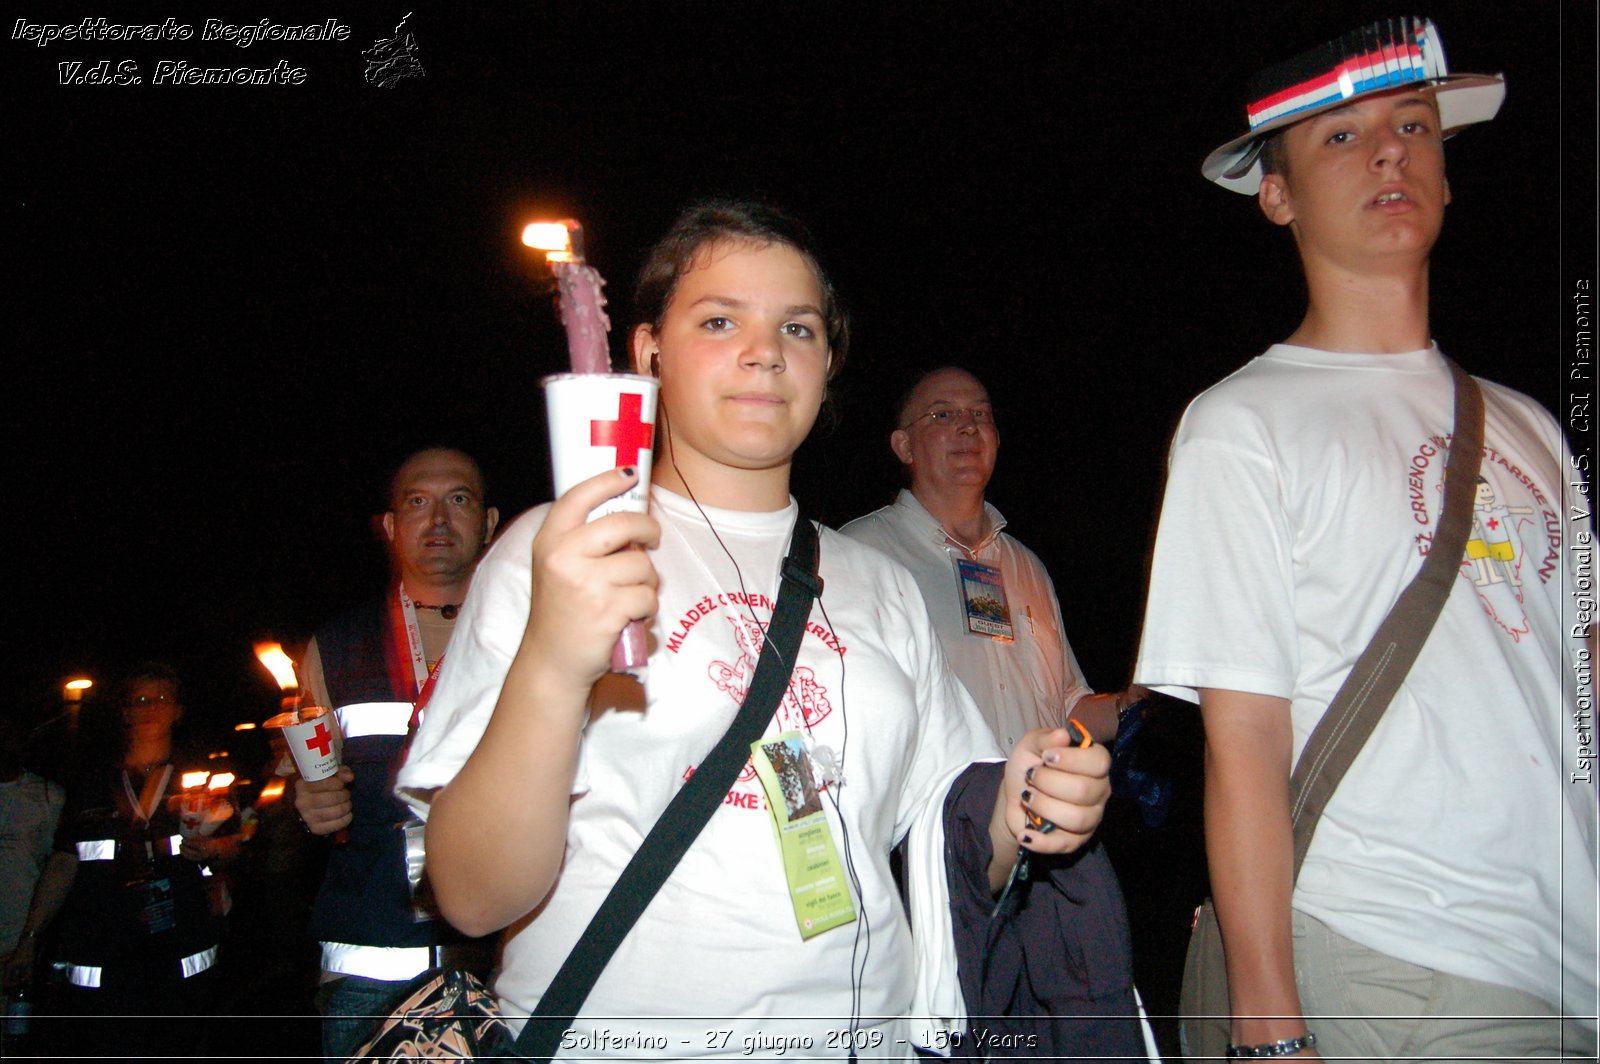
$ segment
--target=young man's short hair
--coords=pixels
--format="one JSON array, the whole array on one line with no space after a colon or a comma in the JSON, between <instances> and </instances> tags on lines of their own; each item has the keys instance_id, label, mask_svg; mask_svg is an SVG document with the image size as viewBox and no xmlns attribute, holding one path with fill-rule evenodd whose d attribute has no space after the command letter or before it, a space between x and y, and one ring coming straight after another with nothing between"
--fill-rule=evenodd
<instances>
[{"instance_id":1,"label":"young man's short hair","mask_svg":"<svg viewBox=\"0 0 1600 1064\"><path fill-rule=\"evenodd\" d=\"M1286 135L1287 128L1272 134L1264 140L1260 155L1260 159L1263 175L1274 175L1287 176L1289 167Z\"/></svg>"}]
</instances>

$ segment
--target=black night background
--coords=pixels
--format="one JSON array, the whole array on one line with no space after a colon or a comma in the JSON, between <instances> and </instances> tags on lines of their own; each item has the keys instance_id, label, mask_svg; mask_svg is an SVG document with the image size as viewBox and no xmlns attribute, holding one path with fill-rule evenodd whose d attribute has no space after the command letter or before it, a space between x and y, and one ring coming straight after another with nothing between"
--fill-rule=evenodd
<instances>
[{"instance_id":1,"label":"black night background","mask_svg":"<svg viewBox=\"0 0 1600 1064\"><path fill-rule=\"evenodd\" d=\"M8 700L47 717L71 674L107 684L137 660L170 660L189 683L190 725L218 736L276 710L276 691L250 649L259 637L298 647L321 619L375 591L387 570L370 525L389 465L420 444L451 441L483 460L493 501L507 517L549 497L540 378L566 366L564 339L536 257L517 238L532 217L578 217L611 298L613 356L620 359L633 274L643 251L690 197L713 193L765 195L811 223L853 316L852 359L836 385L837 428L814 435L797 460L794 492L810 512L834 525L888 502L900 482L886 444L891 403L919 368L962 363L989 385L1003 440L990 498L1052 571L1073 646L1091 685L1121 687L1132 666L1168 437L1187 400L1296 326L1302 294L1291 243L1247 199L1204 182L1200 159L1243 128L1243 81L1257 67L1372 18L1414 12L1364 3L1182 4L736 0L451 5L327 2L14 6L4 24L4 331L12 526ZM1568 424L1573 286L1595 271L1595 9L1589 4L1456 2L1416 5L1438 23L1453 69L1507 73L1508 97L1497 121L1468 130L1448 148L1453 203L1433 264L1434 336L1467 369L1535 395ZM196 25L188 42L35 42L15 38L14 25L97 18ZM347 24L348 41L237 44L199 39L211 20ZM300 85L154 85L162 60L202 67L300 67ZM408 14L421 71L384 88L367 81L362 54ZM140 85L61 85L61 63L136 62Z\"/></svg>"},{"instance_id":2,"label":"black night background","mask_svg":"<svg viewBox=\"0 0 1600 1064\"><path fill-rule=\"evenodd\" d=\"M815 436L797 462L796 496L833 523L886 503L899 481L886 445L888 406L918 367L963 363L984 377L1001 412L1002 454L990 497L1052 570L1079 660L1096 686L1120 686L1130 669L1167 436L1187 399L1293 328L1301 299L1291 245L1246 199L1203 182L1198 160L1242 127L1242 79L1286 48L1318 42L1380 10L1363 4L1200 5L1143 9L1114 4L784 3L679 2L516 5L515 15L431 4L410 14L422 73L381 89L365 80L362 51L393 32L407 6L281 4L269 11L141 4L112 20L192 23L197 36L177 43L6 41L5 288L15 519L11 698L43 705L76 672L105 680L136 659L169 658L190 678L192 712L230 725L273 701L249 645L259 635L299 643L322 617L373 590L385 569L369 526L387 465L418 443L458 440L486 463L493 499L509 516L549 496L540 378L566 362L560 325L519 227L533 215L579 217L609 292L617 357L637 258L687 199L704 193L764 194L812 223L854 316L853 359L837 385L838 427ZM1506 71L1510 90L1501 117L1451 143L1452 208L1434 263L1434 335L1465 366L1560 406L1570 280L1594 273L1593 12L1578 5L1449 3L1432 6L1455 69ZM288 25L337 19L352 29L346 42L201 42L206 18L246 24L260 15ZM152 85L162 59L202 66L301 67L302 85ZM58 63L135 60L141 85L58 85ZM14 17L64 23L100 13L51 5Z\"/></svg>"}]
</instances>

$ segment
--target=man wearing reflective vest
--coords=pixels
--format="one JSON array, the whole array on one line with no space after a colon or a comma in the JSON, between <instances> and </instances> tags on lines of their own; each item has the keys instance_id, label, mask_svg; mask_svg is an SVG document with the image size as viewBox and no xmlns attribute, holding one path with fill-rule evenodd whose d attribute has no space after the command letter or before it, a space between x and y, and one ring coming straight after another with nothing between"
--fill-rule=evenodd
<instances>
[{"instance_id":1,"label":"man wearing reflective vest","mask_svg":"<svg viewBox=\"0 0 1600 1064\"><path fill-rule=\"evenodd\" d=\"M204 1015L216 992L220 922L213 917L206 882L212 863L223 863L237 852L236 818L228 816L209 833L180 831L183 765L174 757L172 731L184 713L179 676L166 665L148 664L138 667L122 684L119 701L123 739L114 762L88 769L70 788L53 853L41 875L22 934L30 945L60 913L55 968L67 984L63 1008L74 1020L57 1028L59 1047L86 1056L112 1051L140 1056L172 1034L165 1017ZM188 1026L183 1043L198 1046L201 1030ZM132 1027L130 1017L163 1018Z\"/></svg>"},{"instance_id":2,"label":"man wearing reflective vest","mask_svg":"<svg viewBox=\"0 0 1600 1064\"><path fill-rule=\"evenodd\" d=\"M317 704L332 706L344 741L339 774L314 783L296 781L295 805L310 832L319 835L348 834L332 846L326 876L314 905L309 931L321 942L322 985L319 994L325 1055L343 1059L360 1048L377 1017L388 1014L408 981L441 961L439 949L457 947L468 954L450 960L473 968L487 961L487 944L476 950L413 898L407 871L407 809L392 797L393 776L402 758L416 701L444 651L477 560L497 523L498 511L485 505L483 479L476 461L458 450L432 447L402 461L390 483L389 507L381 519L396 578L383 596L358 607L320 627L308 648L301 672L306 694Z\"/></svg>"}]
</instances>

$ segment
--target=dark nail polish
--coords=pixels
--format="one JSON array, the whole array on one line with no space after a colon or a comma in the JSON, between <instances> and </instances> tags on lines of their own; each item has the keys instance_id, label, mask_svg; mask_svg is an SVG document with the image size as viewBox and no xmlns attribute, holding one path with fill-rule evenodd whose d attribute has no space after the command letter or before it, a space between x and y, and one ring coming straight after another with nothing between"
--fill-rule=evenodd
<instances>
[{"instance_id":1,"label":"dark nail polish","mask_svg":"<svg viewBox=\"0 0 1600 1064\"><path fill-rule=\"evenodd\" d=\"M1023 803L1031 802L1032 794L1030 790L1024 789L1021 793L1021 799Z\"/></svg>"},{"instance_id":2,"label":"dark nail polish","mask_svg":"<svg viewBox=\"0 0 1600 1064\"><path fill-rule=\"evenodd\" d=\"M618 471L623 478L632 478L636 472L635 467L631 466L620 467Z\"/></svg>"}]
</instances>

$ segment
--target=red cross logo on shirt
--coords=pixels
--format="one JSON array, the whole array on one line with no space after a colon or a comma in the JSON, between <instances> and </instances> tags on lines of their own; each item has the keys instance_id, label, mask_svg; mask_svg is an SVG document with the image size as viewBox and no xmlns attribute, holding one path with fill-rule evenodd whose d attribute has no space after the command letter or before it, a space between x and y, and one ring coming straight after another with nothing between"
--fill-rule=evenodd
<instances>
[{"instance_id":1,"label":"red cross logo on shirt","mask_svg":"<svg viewBox=\"0 0 1600 1064\"><path fill-rule=\"evenodd\" d=\"M1497 518L1491 518L1487 523L1487 527L1491 530L1497 530L1500 524Z\"/></svg>"},{"instance_id":2,"label":"red cross logo on shirt","mask_svg":"<svg viewBox=\"0 0 1600 1064\"><path fill-rule=\"evenodd\" d=\"M306 749L310 750L315 749L319 757L326 757L330 751L332 736L323 722L318 722L314 735L305 740Z\"/></svg>"},{"instance_id":3,"label":"red cross logo on shirt","mask_svg":"<svg viewBox=\"0 0 1600 1064\"><path fill-rule=\"evenodd\" d=\"M619 396L619 408L617 421L591 421L591 446L610 446L616 449L615 468L638 464L640 451L650 449L653 439L653 425L642 422L642 395L625 393Z\"/></svg>"}]
</instances>

